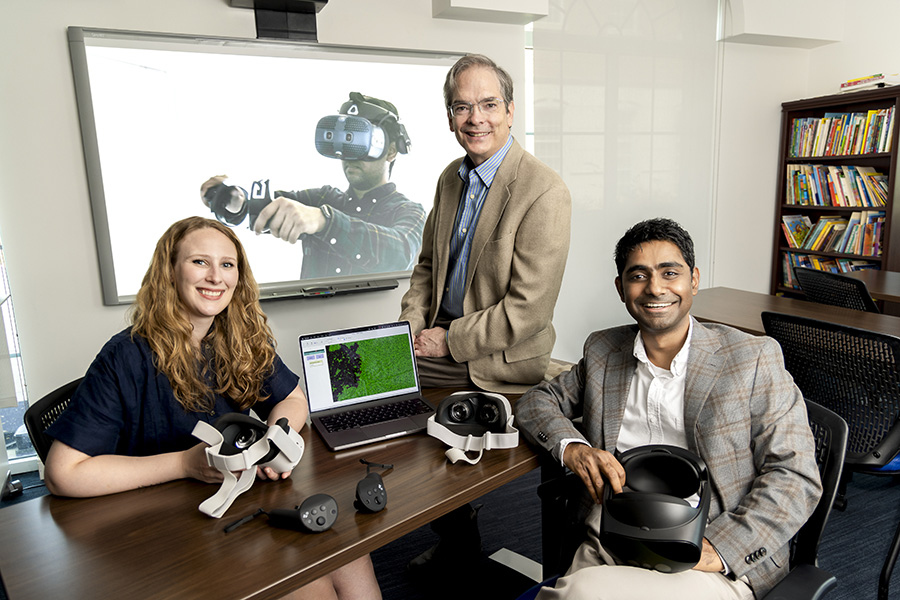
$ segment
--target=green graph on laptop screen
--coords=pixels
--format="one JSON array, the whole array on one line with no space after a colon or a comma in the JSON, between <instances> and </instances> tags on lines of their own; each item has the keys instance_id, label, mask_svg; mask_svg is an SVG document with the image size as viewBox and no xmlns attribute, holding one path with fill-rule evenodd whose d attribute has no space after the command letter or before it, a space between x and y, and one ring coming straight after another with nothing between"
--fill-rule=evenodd
<instances>
[{"instance_id":1,"label":"green graph on laptop screen","mask_svg":"<svg viewBox=\"0 0 900 600\"><path fill-rule=\"evenodd\" d=\"M326 345L326 359L330 376L333 400L337 402L399 390L416 386L414 370L410 368L412 357L407 335L394 335L383 337L346 343Z\"/></svg>"}]
</instances>

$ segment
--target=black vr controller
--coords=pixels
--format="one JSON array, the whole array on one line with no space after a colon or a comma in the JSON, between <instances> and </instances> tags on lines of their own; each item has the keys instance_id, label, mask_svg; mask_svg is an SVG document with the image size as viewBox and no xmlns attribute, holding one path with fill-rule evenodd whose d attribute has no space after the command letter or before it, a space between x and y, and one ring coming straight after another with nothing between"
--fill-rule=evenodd
<instances>
[{"instance_id":1,"label":"black vr controller","mask_svg":"<svg viewBox=\"0 0 900 600\"><path fill-rule=\"evenodd\" d=\"M274 527L313 533L320 533L328 530L333 526L338 516L338 505L336 500L328 494L320 493L311 496L292 509L274 509L268 512L260 508L255 512L227 525L223 530L228 533L262 514L267 515L269 524ZM359 461L367 466L367 474L357 485L354 506L359 512L374 513L383 510L387 503L387 496L381 474L369 471L371 466L392 470L393 464L372 463L364 459ZM235 446L247 441L252 434L238 435L232 431Z\"/></svg>"},{"instance_id":2,"label":"black vr controller","mask_svg":"<svg viewBox=\"0 0 900 600\"><path fill-rule=\"evenodd\" d=\"M330 529L338 517L338 506L336 501L332 496L325 494L315 494L293 509L275 509L268 512L269 524L275 527L297 530L312 533L319 533Z\"/></svg>"},{"instance_id":3,"label":"black vr controller","mask_svg":"<svg viewBox=\"0 0 900 600\"><path fill-rule=\"evenodd\" d=\"M364 459L360 459L360 462L367 465L367 473L365 477L358 482L356 490L356 499L354 502L354 506L358 511L366 513L373 513L381 511L386 507L387 501L387 496L382 477L379 473L370 471L370 466L381 467L379 468L390 469L394 466L368 462Z\"/></svg>"},{"instance_id":4,"label":"black vr controller","mask_svg":"<svg viewBox=\"0 0 900 600\"><path fill-rule=\"evenodd\" d=\"M253 183L249 192L238 186L233 186L220 183L209 188L203 195L211 210L219 221L231 227L239 226L249 215L248 227L252 230L260 212L272 201L269 186L269 180L261 180ZM236 213L229 208L235 206L242 196L243 201ZM264 233L270 231L266 229Z\"/></svg>"}]
</instances>

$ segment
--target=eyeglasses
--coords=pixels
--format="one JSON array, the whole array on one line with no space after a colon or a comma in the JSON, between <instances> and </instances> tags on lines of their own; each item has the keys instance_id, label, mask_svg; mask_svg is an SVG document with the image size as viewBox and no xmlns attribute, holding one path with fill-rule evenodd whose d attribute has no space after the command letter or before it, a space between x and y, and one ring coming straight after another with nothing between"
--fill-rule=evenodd
<instances>
[{"instance_id":1,"label":"eyeglasses","mask_svg":"<svg viewBox=\"0 0 900 600\"><path fill-rule=\"evenodd\" d=\"M449 116L457 118L468 118L472 113L476 105L483 115L492 115L500 111L505 100L498 98L487 98L476 103L460 102L451 103L448 107Z\"/></svg>"}]
</instances>

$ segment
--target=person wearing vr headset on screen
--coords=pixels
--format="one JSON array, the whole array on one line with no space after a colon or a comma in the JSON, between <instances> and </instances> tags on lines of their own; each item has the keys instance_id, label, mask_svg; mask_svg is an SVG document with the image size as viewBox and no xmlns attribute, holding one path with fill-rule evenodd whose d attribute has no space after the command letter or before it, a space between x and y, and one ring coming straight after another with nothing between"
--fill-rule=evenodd
<instances>
[{"instance_id":1,"label":"person wearing vr headset on screen","mask_svg":"<svg viewBox=\"0 0 900 600\"><path fill-rule=\"evenodd\" d=\"M409 270L412 266L420 247L425 215L423 207L397 191L395 184L389 181L398 154L408 154L412 144L394 104L352 91L349 98L340 108L340 114L321 118L316 129L316 149L324 156L341 160L343 171L349 185L346 192L332 186L296 191L276 191L272 200L257 211L246 199L256 195L236 186L224 186L225 175L212 177L201 185L201 199L219 218L230 224L240 223L249 211L251 227L258 235L267 232L291 244L303 240L302 279Z\"/></svg>"},{"instance_id":2,"label":"person wearing vr headset on screen","mask_svg":"<svg viewBox=\"0 0 900 600\"><path fill-rule=\"evenodd\" d=\"M764 596L788 571L789 542L813 511L822 491L803 397L785 368L779 345L770 338L753 336L724 325L697 322L690 314L693 296L697 294L701 275L695 266L693 242L686 231L670 219L651 219L634 225L617 243L615 289L636 324L591 333L584 345L584 357L569 371L534 387L517 402L516 418L525 435L578 475L584 486L587 536L565 577L559 579L555 589L543 588L537 598L590 598L745 599ZM672 574L625 564L614 559L600 541L603 491L620 492L629 482L616 454L650 444L664 444L686 449L704 461L712 493L699 561L693 568ZM572 420L582 417L583 423L577 427Z\"/></svg>"},{"instance_id":3,"label":"person wearing vr headset on screen","mask_svg":"<svg viewBox=\"0 0 900 600\"><path fill-rule=\"evenodd\" d=\"M295 431L303 428L309 412L298 378L276 355L272 334L258 300L258 289L242 246L232 230L215 220L191 217L173 224L159 240L131 312L132 326L110 338L94 360L66 410L46 432L54 438L46 461L45 482L51 494L74 497L89 497L115 493L189 477L207 483L222 483L226 476L209 461L207 444L198 442L193 433L199 421L212 424L224 416L255 411L272 426L280 420ZM381 597L369 556L365 556L294 592L293 598L343 598L365 600ZM251 466L259 479L279 480L291 475L268 467ZM197 510L197 506L185 506L183 510Z\"/></svg>"},{"instance_id":4,"label":"person wearing vr headset on screen","mask_svg":"<svg viewBox=\"0 0 900 600\"><path fill-rule=\"evenodd\" d=\"M489 57L473 54L461 58L448 71L443 90L450 128L466 155L452 162L439 177L433 206L426 221L420 257L411 275L409 289L402 299L400 319L410 321L420 379L424 387L475 387L491 392L520 393L544 378L556 337L551 318L558 297L569 248L571 212L571 194L557 173L524 150L510 133L515 109L512 77ZM414 569L443 562L452 563L456 556L472 557L480 552L480 538L475 521L476 511L467 505L432 523L442 541L409 564Z\"/></svg>"}]
</instances>

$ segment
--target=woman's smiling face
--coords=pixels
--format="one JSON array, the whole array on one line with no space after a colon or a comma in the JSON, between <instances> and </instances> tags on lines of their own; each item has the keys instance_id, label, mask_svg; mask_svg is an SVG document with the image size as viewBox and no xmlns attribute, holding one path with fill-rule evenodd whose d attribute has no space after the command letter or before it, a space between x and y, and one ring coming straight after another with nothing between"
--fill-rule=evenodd
<instances>
[{"instance_id":1,"label":"woman's smiling face","mask_svg":"<svg viewBox=\"0 0 900 600\"><path fill-rule=\"evenodd\" d=\"M195 336L199 334L201 339L207 333L215 316L221 313L229 305L238 281L238 255L236 247L224 234L212 228L205 228L190 232L179 242L174 269L175 285L187 316L194 328Z\"/></svg>"}]
</instances>

